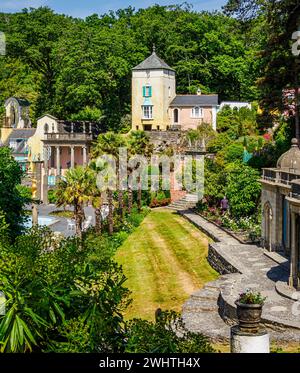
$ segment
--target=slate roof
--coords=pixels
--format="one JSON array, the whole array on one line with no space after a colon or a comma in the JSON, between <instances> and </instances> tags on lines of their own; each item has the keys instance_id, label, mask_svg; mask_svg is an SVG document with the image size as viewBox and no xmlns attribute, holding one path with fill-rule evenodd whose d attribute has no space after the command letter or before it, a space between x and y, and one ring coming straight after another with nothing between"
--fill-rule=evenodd
<instances>
[{"instance_id":1,"label":"slate roof","mask_svg":"<svg viewBox=\"0 0 300 373\"><path fill-rule=\"evenodd\" d=\"M170 104L170 107L186 107L205 106L217 106L218 104L218 95L177 95Z\"/></svg>"},{"instance_id":2,"label":"slate roof","mask_svg":"<svg viewBox=\"0 0 300 373\"><path fill-rule=\"evenodd\" d=\"M131 70L142 70L165 69L173 71L176 71L173 69L165 62L160 58L159 58L155 52L154 50L153 53L151 55L138 65Z\"/></svg>"},{"instance_id":3,"label":"slate roof","mask_svg":"<svg viewBox=\"0 0 300 373\"><path fill-rule=\"evenodd\" d=\"M27 139L34 135L34 134L36 130L35 128L26 128L22 129L13 129L12 133L9 135L8 140L8 141L11 139Z\"/></svg>"},{"instance_id":4,"label":"slate roof","mask_svg":"<svg viewBox=\"0 0 300 373\"><path fill-rule=\"evenodd\" d=\"M30 106L30 102L26 99L18 98L15 97L15 98L18 102L20 105L20 106L27 107L25 106Z\"/></svg>"}]
</instances>

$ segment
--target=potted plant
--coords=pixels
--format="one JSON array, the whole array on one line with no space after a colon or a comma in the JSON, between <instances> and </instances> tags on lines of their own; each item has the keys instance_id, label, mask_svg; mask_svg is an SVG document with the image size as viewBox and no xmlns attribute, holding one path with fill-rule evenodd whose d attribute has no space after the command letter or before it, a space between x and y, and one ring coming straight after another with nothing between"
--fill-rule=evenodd
<instances>
[{"instance_id":1,"label":"potted plant","mask_svg":"<svg viewBox=\"0 0 300 373\"><path fill-rule=\"evenodd\" d=\"M239 322L239 326L242 331L254 333L258 331L260 323L263 305L267 297L263 297L260 292L256 292L252 290L248 289L245 292L241 293L239 297L235 303L237 307L237 317Z\"/></svg>"}]
</instances>

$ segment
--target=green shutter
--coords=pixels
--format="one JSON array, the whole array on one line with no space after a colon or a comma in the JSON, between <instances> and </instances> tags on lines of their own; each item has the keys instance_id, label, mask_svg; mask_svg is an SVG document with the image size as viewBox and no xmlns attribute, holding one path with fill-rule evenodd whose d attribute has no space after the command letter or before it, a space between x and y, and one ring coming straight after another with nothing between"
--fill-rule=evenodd
<instances>
[{"instance_id":1,"label":"green shutter","mask_svg":"<svg viewBox=\"0 0 300 373\"><path fill-rule=\"evenodd\" d=\"M152 86L149 86L149 97L152 97Z\"/></svg>"},{"instance_id":2,"label":"green shutter","mask_svg":"<svg viewBox=\"0 0 300 373\"><path fill-rule=\"evenodd\" d=\"M146 88L147 87L143 86L143 97L146 97Z\"/></svg>"}]
</instances>

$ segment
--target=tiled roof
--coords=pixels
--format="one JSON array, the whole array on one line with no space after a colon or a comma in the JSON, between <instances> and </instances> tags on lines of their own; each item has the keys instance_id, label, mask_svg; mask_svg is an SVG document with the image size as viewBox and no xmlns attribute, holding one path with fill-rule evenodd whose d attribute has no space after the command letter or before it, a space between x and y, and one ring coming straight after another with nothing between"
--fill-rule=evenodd
<instances>
[{"instance_id":1,"label":"tiled roof","mask_svg":"<svg viewBox=\"0 0 300 373\"><path fill-rule=\"evenodd\" d=\"M173 100L170 105L172 107L185 107L204 106L217 106L218 104L218 95L177 95Z\"/></svg>"},{"instance_id":2,"label":"tiled roof","mask_svg":"<svg viewBox=\"0 0 300 373\"><path fill-rule=\"evenodd\" d=\"M36 130L35 128L26 128L22 129L13 129L12 133L9 136L8 140L13 139L27 139L33 136Z\"/></svg>"},{"instance_id":3,"label":"tiled roof","mask_svg":"<svg viewBox=\"0 0 300 373\"><path fill-rule=\"evenodd\" d=\"M141 63L132 69L133 70L142 70L161 69L165 69L169 70L174 71L171 67L160 58L159 58L155 52L152 53L152 54Z\"/></svg>"}]
</instances>

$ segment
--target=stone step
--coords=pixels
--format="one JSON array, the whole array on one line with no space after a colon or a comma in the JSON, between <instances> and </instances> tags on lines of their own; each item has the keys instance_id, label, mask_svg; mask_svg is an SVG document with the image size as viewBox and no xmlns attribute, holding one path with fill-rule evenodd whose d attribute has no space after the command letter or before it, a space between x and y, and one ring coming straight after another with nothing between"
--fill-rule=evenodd
<instances>
[{"instance_id":1,"label":"stone step","mask_svg":"<svg viewBox=\"0 0 300 373\"><path fill-rule=\"evenodd\" d=\"M192 299L203 300L210 300L217 301L219 296L219 290L217 289L209 288L211 289L205 288L193 293L191 296Z\"/></svg>"},{"instance_id":2,"label":"stone step","mask_svg":"<svg viewBox=\"0 0 300 373\"><path fill-rule=\"evenodd\" d=\"M200 300L202 301L190 299L184 304L183 308L183 312L190 312L188 313L195 312L217 312L219 308L215 300Z\"/></svg>"}]
</instances>

